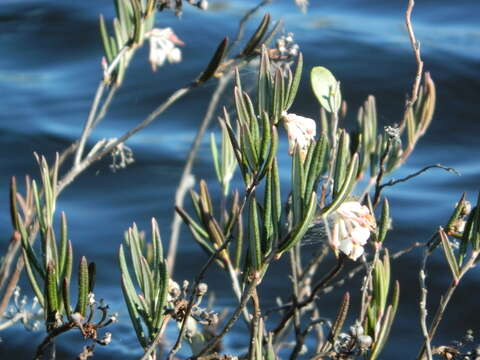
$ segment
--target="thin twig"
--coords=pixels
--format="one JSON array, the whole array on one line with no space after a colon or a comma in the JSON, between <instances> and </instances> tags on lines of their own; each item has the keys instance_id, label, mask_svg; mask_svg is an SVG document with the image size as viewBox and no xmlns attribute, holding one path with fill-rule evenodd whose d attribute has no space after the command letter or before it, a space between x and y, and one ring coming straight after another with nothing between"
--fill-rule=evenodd
<instances>
[{"instance_id":1,"label":"thin twig","mask_svg":"<svg viewBox=\"0 0 480 360\"><path fill-rule=\"evenodd\" d=\"M81 161L85 145L88 138L95 124L98 123L97 118L97 111L102 97L105 89L108 85L107 80L112 73L115 69L121 59L129 48L128 46L124 46L118 53L106 70L103 75L103 77L98 86L95 95L92 105L90 109L88 117L85 123L84 128L80 137L78 147L76 151L74 162L75 166L79 165ZM108 101L108 105L111 101L111 97Z\"/></svg>"},{"instance_id":2,"label":"thin twig","mask_svg":"<svg viewBox=\"0 0 480 360\"><path fill-rule=\"evenodd\" d=\"M373 207L376 208L380 199L381 189L381 182L385 173L386 169L385 168L385 163L388 156L390 152L392 141L396 141L390 137L389 137L387 141L387 144L383 153L380 159L379 170L379 171L376 177L375 184L376 184L374 197L373 198Z\"/></svg>"},{"instance_id":3,"label":"thin twig","mask_svg":"<svg viewBox=\"0 0 480 360\"><path fill-rule=\"evenodd\" d=\"M442 296L431 324L428 332L428 336L425 340L423 344L419 354L416 360L423 360L425 356L425 352L428 352L428 348L430 343L434 336L442 319L449 302L450 302L452 296L460 283L460 281L463 277L469 270L475 266L475 263L479 255L479 250L473 250L468 260L462 267L458 276L458 279L452 279L451 283L445 294Z\"/></svg>"},{"instance_id":4,"label":"thin twig","mask_svg":"<svg viewBox=\"0 0 480 360\"><path fill-rule=\"evenodd\" d=\"M16 314L10 319L2 323L0 323L0 331L4 330L9 327L16 323L16 322L21 320L25 318L26 317L26 313L22 311Z\"/></svg>"},{"instance_id":5,"label":"thin twig","mask_svg":"<svg viewBox=\"0 0 480 360\"><path fill-rule=\"evenodd\" d=\"M232 77L232 72L224 75L218 80L218 83L209 103L208 108L198 131L194 139L187 157L175 196L175 206L181 208L183 207L184 200L185 196L193 184L190 180L192 176L192 167L203 137L213 117L218 106L218 104L225 89ZM180 216L175 212L173 221L171 226L172 228L169 245L169 249L167 259L167 265L169 270L169 274L173 274L182 220Z\"/></svg>"},{"instance_id":6,"label":"thin twig","mask_svg":"<svg viewBox=\"0 0 480 360\"><path fill-rule=\"evenodd\" d=\"M258 347L257 341L259 340L260 336L259 337L261 314L261 310L260 303L256 288L254 288L252 292L252 301L254 310L253 313L253 317L251 323L251 335L249 353L249 360L253 360L258 359L260 354L257 354L256 350ZM262 346L262 344L259 345Z\"/></svg>"},{"instance_id":7,"label":"thin twig","mask_svg":"<svg viewBox=\"0 0 480 360\"><path fill-rule=\"evenodd\" d=\"M149 125L160 115L177 101L198 85L193 83L186 87L176 90L170 97L154 110L151 114L135 127L131 129L115 141L101 151L95 153L84 159L76 166L75 166L66 174L62 178L58 183L57 188L57 195L76 178L81 173L93 163L100 160L106 155L110 154L118 145L123 143L131 137Z\"/></svg>"},{"instance_id":8,"label":"thin twig","mask_svg":"<svg viewBox=\"0 0 480 360\"><path fill-rule=\"evenodd\" d=\"M365 268L364 263L355 267L351 270L345 275L341 278L332 284L317 292L317 296L319 296L330 293L334 290L343 286L350 280L352 279ZM421 246L425 246L429 243L420 242L416 242L408 247L404 249L398 251L390 256L390 260L395 260L404 255ZM292 306L292 302L290 302L274 308L268 309L264 314L269 315L275 312L282 311L288 309Z\"/></svg>"},{"instance_id":9,"label":"thin twig","mask_svg":"<svg viewBox=\"0 0 480 360\"><path fill-rule=\"evenodd\" d=\"M310 304L317 297L317 293L322 289L332 280L338 275L342 268L344 263L345 257L341 254L336 264L325 277L318 282L313 288L312 291L307 299L297 304L293 304L290 308L285 314L273 332L276 337L280 332L283 329L294 314L294 309L300 309Z\"/></svg>"},{"instance_id":10,"label":"thin twig","mask_svg":"<svg viewBox=\"0 0 480 360\"><path fill-rule=\"evenodd\" d=\"M192 289L193 289L187 307L179 334L175 343L169 354L169 359L172 359L175 354L180 348L183 337L186 330L186 325L194 304L196 289L203 278L207 270L213 262L230 243L233 239L232 233L226 235L226 239L222 245L211 255L196 277ZM256 186L256 178L254 181L247 189L239 209L232 221L234 224L240 219L240 214L254 191ZM157 339L156 339L145 353L141 360L147 359L147 355L151 353L156 345ZM248 313L245 315L248 321ZM240 304L242 300L240 297ZM230 227L233 229L234 226Z\"/></svg>"},{"instance_id":11,"label":"thin twig","mask_svg":"<svg viewBox=\"0 0 480 360\"><path fill-rule=\"evenodd\" d=\"M273 1L274 0L263 0L254 7L247 11L241 19L239 23L239 25L237 33L234 40L233 41L228 48L228 51L232 50L239 42L243 37L244 36L245 26L248 21L261 7L265 6Z\"/></svg>"},{"instance_id":12,"label":"thin twig","mask_svg":"<svg viewBox=\"0 0 480 360\"><path fill-rule=\"evenodd\" d=\"M225 335L227 333L228 333L236 321L240 316L243 310L251 296L254 289L258 283L258 279L254 279L247 284L249 285L245 287L240 304L237 307L235 311L220 333L216 336L197 354L191 357L190 360L198 359L201 356L206 354L214 349Z\"/></svg>"},{"instance_id":13,"label":"thin twig","mask_svg":"<svg viewBox=\"0 0 480 360\"><path fill-rule=\"evenodd\" d=\"M296 345L290 356L290 360L296 359L300 350L299 345L302 341L301 321L300 314L298 306L299 296L298 277L298 266L296 253L300 252L299 251L299 247L298 245L290 251L290 259L292 290L293 318L294 332L295 330Z\"/></svg>"},{"instance_id":14,"label":"thin twig","mask_svg":"<svg viewBox=\"0 0 480 360\"><path fill-rule=\"evenodd\" d=\"M460 173L454 168L446 167L440 164L431 165L424 167L424 168L404 177L399 179L392 179L385 183L380 185L379 183L381 179L380 173L377 179L377 184L375 192L374 201L373 203L375 207L379 200L381 192L385 187L393 186L399 183L405 182L422 174L430 169L435 168L439 168L454 174L460 177ZM381 170L383 167L381 165Z\"/></svg>"},{"instance_id":15,"label":"thin twig","mask_svg":"<svg viewBox=\"0 0 480 360\"><path fill-rule=\"evenodd\" d=\"M420 49L420 42L416 40L413 28L411 21L411 14L416 1L410 0L409 1L405 16L406 25L408 32L413 52L416 60L417 66L417 70L415 80L412 87L412 92L409 99L407 101L407 106L413 106L417 99L423 70L423 66L424 64L421 58Z\"/></svg>"},{"instance_id":16,"label":"thin twig","mask_svg":"<svg viewBox=\"0 0 480 360\"><path fill-rule=\"evenodd\" d=\"M48 334L42 342L37 348L37 350L34 359L36 360L40 360L44 352L49 344L58 336L72 329L76 325L73 323L69 322L59 327L54 329L50 332Z\"/></svg>"},{"instance_id":17,"label":"thin twig","mask_svg":"<svg viewBox=\"0 0 480 360\"><path fill-rule=\"evenodd\" d=\"M16 255L21 244L21 239L18 233L14 233L11 238L6 253L3 257L1 264L0 271L0 292L3 288L5 286L6 282L10 275L10 269ZM3 313L3 311L0 311L0 318Z\"/></svg>"},{"instance_id":18,"label":"thin twig","mask_svg":"<svg viewBox=\"0 0 480 360\"><path fill-rule=\"evenodd\" d=\"M422 268L419 273L419 278L421 293L419 304L420 312L420 321L422 333L424 340L425 347L428 360L432 360L432 351L430 339L427 326L427 294L428 292L425 281L426 277L425 269L426 267L426 260L428 256L424 256L423 264ZM428 248L424 251L428 252Z\"/></svg>"}]
</instances>

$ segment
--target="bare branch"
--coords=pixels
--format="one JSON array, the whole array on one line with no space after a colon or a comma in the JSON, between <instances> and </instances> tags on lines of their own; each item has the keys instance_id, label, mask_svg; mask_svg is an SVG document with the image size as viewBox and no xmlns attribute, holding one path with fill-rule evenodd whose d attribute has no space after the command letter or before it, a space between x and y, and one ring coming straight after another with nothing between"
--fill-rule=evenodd
<instances>
[{"instance_id":1,"label":"bare branch","mask_svg":"<svg viewBox=\"0 0 480 360\"><path fill-rule=\"evenodd\" d=\"M416 102L420 85L423 69L424 64L421 58L420 49L420 42L416 40L413 28L411 21L411 15L415 2L414 0L409 0L409 1L405 16L406 25L408 32L413 52L416 60L417 66L417 70L415 80L412 87L412 92L409 99L407 101L407 106L412 106Z\"/></svg>"}]
</instances>

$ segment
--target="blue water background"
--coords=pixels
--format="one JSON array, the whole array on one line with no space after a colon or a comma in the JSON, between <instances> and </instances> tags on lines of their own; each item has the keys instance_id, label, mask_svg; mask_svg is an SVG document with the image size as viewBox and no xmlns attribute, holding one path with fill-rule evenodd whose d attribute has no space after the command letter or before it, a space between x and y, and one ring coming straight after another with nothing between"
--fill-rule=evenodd
<instances>
[{"instance_id":1,"label":"blue water background","mask_svg":"<svg viewBox=\"0 0 480 360\"><path fill-rule=\"evenodd\" d=\"M0 7L0 200L1 253L5 249L11 233L7 202L9 179L14 174L19 180L26 174L38 176L32 152L44 154L50 159L79 136L101 74L100 62L102 50L98 32L99 12L112 21L114 10L112 1L29 1L3 0ZM387 190L395 224L387 243L395 250L428 239L437 226L444 223L462 192L466 191L469 199L474 200L480 185L479 141L480 123L478 108L480 92L480 1L421 0L417 2L413 15L416 34L421 43L422 57L437 86L438 99L434 122L405 165L392 176L399 178L435 162L455 168L461 173L460 177L435 169L409 182ZM120 316L120 322L110 329L113 333L113 344L96 352L96 359L122 358L132 359L141 354L120 294L116 254L124 232L135 220L140 228L148 230L150 217L157 217L165 242L169 237L175 191L189 147L203 116L214 85L210 84L184 97L152 125L127 142L135 154L135 164L112 174L107 160L93 166L76 180L60 197L57 208L67 213L76 260L83 254L98 265L97 297L103 297ZM292 31L305 57L305 76L292 112L317 118L318 106L310 90L306 76L313 65L327 66L342 83L342 94L349 104L349 115L346 126L354 125L356 111L369 94L376 95L381 125L400 122L406 94L410 91L416 67L404 25L405 1L344 0L330 1L313 0L306 16L296 9L292 1L282 0L267 7L274 19L284 18L286 31ZM167 66L152 74L147 59L147 46L138 52L106 118L95 131L88 146L102 138L119 136L139 122L172 92L196 77L223 36L234 36L238 20L255 1L211 1L212 12L200 12L187 6L181 21L169 13L158 15L158 27L171 26L186 45L183 49L184 62ZM421 252L417 251L393 263L393 276L401 281L402 291L399 313L390 341L383 354L384 359L412 358L418 350L421 337L418 321L418 270ZM479 275L476 269L456 293L437 338L444 342L460 338L468 327L480 331L478 305ZM28 333L18 326L1 333L0 358L30 359L43 333ZM192 279L207 258L183 228L175 274L175 280ZM272 266L272 276L259 287L262 303L268 307L289 290L285 262ZM437 305L440 293L449 285L450 277L447 265L441 256L435 256L432 263L430 285L431 305ZM207 278L210 288L216 295L216 310L235 306L226 275L211 269ZM204 142L195 165L196 178L215 184L214 173L207 142ZM60 337L57 343L58 358L71 358L81 350L78 333ZM246 346L245 330L240 323L234 336L226 336L226 350L241 352ZM322 298L322 316L335 317L339 294ZM241 71L245 82L253 85L255 70L251 67ZM251 32L261 18L262 10L247 27ZM280 161L288 166L288 156L284 150ZM353 291L360 289L359 281L351 283ZM229 92L222 103L230 103ZM352 314L359 308L355 299ZM285 150L285 138L282 134L282 149Z\"/></svg>"}]
</instances>

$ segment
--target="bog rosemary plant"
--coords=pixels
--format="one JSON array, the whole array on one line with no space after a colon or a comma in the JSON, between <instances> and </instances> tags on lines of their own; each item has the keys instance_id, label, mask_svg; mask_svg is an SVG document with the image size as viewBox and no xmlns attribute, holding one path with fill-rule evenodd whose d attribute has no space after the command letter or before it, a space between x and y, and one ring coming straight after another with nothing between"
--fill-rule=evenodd
<instances>
[{"instance_id":1,"label":"bog rosemary plant","mask_svg":"<svg viewBox=\"0 0 480 360\"><path fill-rule=\"evenodd\" d=\"M187 85L176 90L143 121L120 137L100 140L87 151L88 140L96 125L105 117L112 100L127 74L126 70L137 50L149 40L151 69L181 61L183 43L171 28L155 28L156 18L163 10L172 9L179 17L184 1L136 0L114 0L116 16L110 25L100 16L100 37L104 47L103 72L80 138L49 164L44 156L36 156L40 172L40 182L27 178L23 196L18 190L15 178L11 181L10 204L13 231L12 242L0 268L0 289L6 289L0 305L0 331L18 321L35 331L41 318L47 335L37 348L35 359L54 353L54 339L70 330L77 330L88 343L77 357L82 360L92 356L96 345L109 345L113 334L101 330L117 320L103 301L97 301L94 291L96 266L82 257L75 273L66 214L57 215L57 199L63 189L92 164L110 154L114 158L113 170L121 170L133 161L133 151L124 142L147 126L179 99L206 82L217 79L218 84L190 154L179 188L175 211L208 259L192 281L175 281L174 264L178 235L173 235L167 257L164 253L158 223L152 218L151 241L134 225L127 230L118 253L119 282L131 324L141 349L143 359L174 358L185 343L190 347L185 352L193 359L275 359L280 358L379 359L388 342L400 299L400 286L390 262L410 249L391 254L387 247L392 221L389 202L382 192L384 188L408 180L433 167L451 170L440 165L429 166L400 180L385 182L383 178L404 164L431 123L436 103L436 86L428 73L423 73L423 63L410 20L414 1L410 0L405 18L417 65L417 74L399 124L379 129L375 97L370 95L357 112L355 132L343 127L347 114L341 84L329 69L318 65L309 71L309 81L320 110L319 120L291 113L304 72L303 57L290 32L277 38L274 46L270 45L282 25L266 14L241 48L237 49L249 17L270 1L262 1L242 18L235 41L222 40L204 70ZM476 265L480 248L480 197L473 210L463 194L448 221L423 245L424 255L419 275L420 291L420 325L424 342L416 358L429 360L438 355L450 359L465 359L474 352L432 343L452 295L468 271ZM231 78L233 107L224 106L218 119L221 130L220 147L214 134L210 138L212 165L218 184L189 181L197 147ZM228 275L238 306L227 316L221 317L214 307L203 302L209 289L203 277L213 263ZM452 279L430 322L427 315L427 260L434 251L441 248ZM280 298L278 308L267 310L260 303L261 282L270 276L269 266L283 257L290 262L291 291ZM364 273L361 290L345 291L337 313L326 319L316 300L341 286L357 273ZM240 317L245 322L248 345L241 354L221 354L221 343ZM16 283L24 265L35 298L30 309L20 297ZM319 241L321 250L308 263L304 263L302 241ZM254 89L248 87L239 70L245 65L256 66L257 75ZM279 160L279 143L286 137L291 164L283 169ZM75 274L78 280L76 300L72 301L70 289ZM360 311L353 311L350 305L353 295L360 297ZM209 3L194 0L187 3L204 11ZM9 278L10 266L19 250L16 272ZM330 253L335 262L329 269L322 261ZM192 206L182 205L188 188ZM305 11L308 1L294 1ZM4 312L13 294L13 308ZM66 170L64 163L71 157L72 166ZM281 180L280 174L289 174L288 180ZM174 336L168 340L170 323ZM345 263L354 270L344 272ZM452 237L461 243L454 247Z\"/></svg>"}]
</instances>

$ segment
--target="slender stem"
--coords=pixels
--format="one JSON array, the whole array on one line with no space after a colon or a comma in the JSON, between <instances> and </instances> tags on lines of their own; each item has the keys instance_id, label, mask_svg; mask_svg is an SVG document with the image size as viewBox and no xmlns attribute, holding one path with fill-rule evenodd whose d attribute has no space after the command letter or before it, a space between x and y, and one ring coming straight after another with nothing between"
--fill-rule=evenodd
<instances>
[{"instance_id":1,"label":"slender stem","mask_svg":"<svg viewBox=\"0 0 480 360\"><path fill-rule=\"evenodd\" d=\"M301 314L298 308L299 293L298 282L298 274L297 257L295 253L299 252L298 244L290 253L290 263L292 278L292 300L294 312L293 315L294 319L293 323L294 327L296 341L296 345L293 350L290 356L290 360L296 359L300 351L301 347L303 343L302 339L301 322Z\"/></svg>"},{"instance_id":2,"label":"slender stem","mask_svg":"<svg viewBox=\"0 0 480 360\"><path fill-rule=\"evenodd\" d=\"M230 72L219 79L217 86L212 96L205 115L198 131L191 146L175 195L175 206L181 208L183 207L184 199L188 191L193 184L190 180L192 176L192 167L203 137L215 113L222 95L225 89L232 77L232 73ZM180 232L182 221L180 216L175 212L172 224L172 228L167 259L167 263L169 274L173 274Z\"/></svg>"},{"instance_id":3,"label":"slender stem","mask_svg":"<svg viewBox=\"0 0 480 360\"><path fill-rule=\"evenodd\" d=\"M426 279L425 269L426 265L426 260L427 256L425 256L423 261L424 265L419 273L419 277L421 292L421 296L419 304L420 310L420 322L421 326L422 334L424 338L424 346L426 351L427 359L432 360L432 351L430 338L427 326L427 295L428 291L426 285L425 279Z\"/></svg>"},{"instance_id":4,"label":"slender stem","mask_svg":"<svg viewBox=\"0 0 480 360\"><path fill-rule=\"evenodd\" d=\"M258 354L256 350L264 344L258 344L257 342L260 338L259 334L260 328L261 310L260 303L256 288L254 288L252 292L252 302L254 310L253 313L253 317L251 323L251 334L249 354L249 360L254 360L259 358L261 354Z\"/></svg>"},{"instance_id":5,"label":"slender stem","mask_svg":"<svg viewBox=\"0 0 480 360\"><path fill-rule=\"evenodd\" d=\"M232 327L241 314L243 309L252 295L254 290L257 285L258 279L254 279L249 282L248 286L245 287L240 304L237 307L235 311L220 333L211 340L199 353L195 355L190 358L191 360L196 359L206 354L214 349L225 335L225 334L229 332Z\"/></svg>"},{"instance_id":6,"label":"slender stem","mask_svg":"<svg viewBox=\"0 0 480 360\"><path fill-rule=\"evenodd\" d=\"M471 253L470 257L466 263L462 267L457 282L454 278L446 292L441 298L440 304L438 306L428 332L428 338L424 343L416 360L424 359L425 353L430 342L433 338L443 317L445 311L450 301L452 296L459 285L460 281L463 277L470 269L474 267L479 254L479 250L476 250Z\"/></svg>"},{"instance_id":7,"label":"slender stem","mask_svg":"<svg viewBox=\"0 0 480 360\"><path fill-rule=\"evenodd\" d=\"M175 344L169 354L169 359L172 359L176 353L180 348L183 337L186 330L186 325L194 303L196 289L203 278L207 270L213 262L234 238L231 232L227 234L226 239L222 245L211 255L196 277L192 289L193 289L189 300L180 331ZM256 186L256 179L247 189L239 209L232 221L234 225L239 219L242 211L253 192ZM155 340L146 352L142 360L146 359L147 353L152 351L156 346L156 342ZM247 322L249 319L248 311L242 306L241 311L243 312ZM242 303L242 297L240 297L239 303ZM230 227L233 229L234 226Z\"/></svg>"},{"instance_id":8,"label":"slender stem","mask_svg":"<svg viewBox=\"0 0 480 360\"><path fill-rule=\"evenodd\" d=\"M1 292L6 283L10 275L10 269L16 255L21 244L21 238L15 235L15 232L11 238L8 248L5 255L4 255L1 263L0 272L0 290ZM3 311L0 311L0 318L3 313Z\"/></svg>"},{"instance_id":9,"label":"slender stem","mask_svg":"<svg viewBox=\"0 0 480 360\"><path fill-rule=\"evenodd\" d=\"M75 166L79 166L83 153L84 149L87 139L91 132L96 113L105 89L106 85L103 78L98 85L92 105L90 109L88 117L81 134L78 147L77 148L74 161Z\"/></svg>"},{"instance_id":10,"label":"slender stem","mask_svg":"<svg viewBox=\"0 0 480 360\"><path fill-rule=\"evenodd\" d=\"M24 319L26 314L24 312L20 312L20 313L15 314L12 318L2 323L0 323L0 331L4 330L14 324L18 321Z\"/></svg>"},{"instance_id":11,"label":"slender stem","mask_svg":"<svg viewBox=\"0 0 480 360\"><path fill-rule=\"evenodd\" d=\"M92 128L96 126L105 116L110 105L118 89L117 85L113 84L110 88L106 98L102 105L102 106L92 125Z\"/></svg>"},{"instance_id":12,"label":"slender stem","mask_svg":"<svg viewBox=\"0 0 480 360\"><path fill-rule=\"evenodd\" d=\"M382 155L380 160L379 171L376 177L375 188L375 193L373 199L373 206L375 209L379 202L382 189L381 184L381 182L385 173L386 169L385 170L385 165L388 155L389 155L392 143L394 141L390 136L387 141L387 144L385 149Z\"/></svg>"},{"instance_id":13,"label":"slender stem","mask_svg":"<svg viewBox=\"0 0 480 360\"><path fill-rule=\"evenodd\" d=\"M57 192L58 194L67 186L82 172L92 164L101 159L106 155L110 154L118 145L123 143L131 137L149 125L160 115L172 105L194 88L196 87L195 83L188 86L177 90L163 103L158 107L145 119L135 127L127 132L115 141L103 149L82 160L79 164L75 166L66 174L62 178L58 183L57 188Z\"/></svg>"},{"instance_id":14,"label":"slender stem","mask_svg":"<svg viewBox=\"0 0 480 360\"><path fill-rule=\"evenodd\" d=\"M273 332L276 337L283 329L294 314L294 309L300 309L306 306L316 299L317 293L321 290L332 280L339 274L344 264L345 257L341 254L336 264L329 273L314 286L310 295L307 299L297 304L293 304L290 308L285 314Z\"/></svg>"},{"instance_id":15,"label":"slender stem","mask_svg":"<svg viewBox=\"0 0 480 360\"><path fill-rule=\"evenodd\" d=\"M128 46L124 46L118 53L114 59L110 64L104 73L104 77L100 82L97 88L93 102L91 107L81 135L79 141L78 147L75 156L74 163L76 167L80 164L86 142L94 126L98 121L97 112L100 101L103 95L105 89L108 85L108 80L107 80L112 73L115 69L121 59L129 48ZM112 98L106 100L107 107ZM102 108L103 116L106 111L106 108Z\"/></svg>"},{"instance_id":16,"label":"slender stem","mask_svg":"<svg viewBox=\"0 0 480 360\"><path fill-rule=\"evenodd\" d=\"M411 14L416 1L413 0L409 0L405 16L405 20L413 52L416 60L417 66L417 70L415 80L412 87L412 92L410 97L407 102L407 106L412 106L417 99L423 70L423 66L424 64L421 58L420 49L420 42L416 40L413 28L411 21Z\"/></svg>"},{"instance_id":17,"label":"slender stem","mask_svg":"<svg viewBox=\"0 0 480 360\"><path fill-rule=\"evenodd\" d=\"M35 355L34 360L40 360L43 354L47 347L55 338L56 337L68 331L74 327L76 325L73 323L67 323L55 329L54 328L51 332L50 331L46 337L38 347Z\"/></svg>"}]
</instances>

